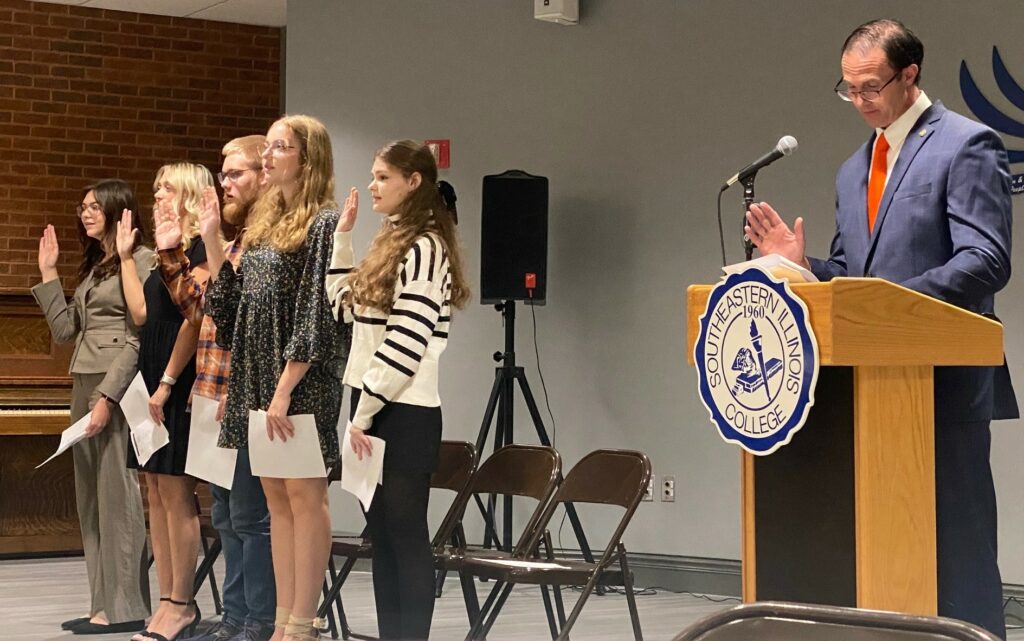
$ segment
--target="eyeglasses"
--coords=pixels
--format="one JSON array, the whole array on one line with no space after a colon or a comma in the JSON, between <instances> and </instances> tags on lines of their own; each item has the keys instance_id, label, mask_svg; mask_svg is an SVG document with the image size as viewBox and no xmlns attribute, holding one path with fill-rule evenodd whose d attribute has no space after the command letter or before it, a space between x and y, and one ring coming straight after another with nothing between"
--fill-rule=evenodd
<instances>
[{"instance_id":1,"label":"eyeglasses","mask_svg":"<svg viewBox=\"0 0 1024 641\"><path fill-rule=\"evenodd\" d=\"M103 207L97 202L92 202L87 205L85 204L79 204L75 209L78 216L80 217L87 212L91 215L95 216L98 215L103 215Z\"/></svg>"},{"instance_id":2,"label":"eyeglasses","mask_svg":"<svg viewBox=\"0 0 1024 641\"><path fill-rule=\"evenodd\" d=\"M852 102L855 97L859 97L862 101L869 102L873 102L879 98L881 93L884 89L901 75L902 69L897 71L893 77L877 89L863 90L858 91L849 89L848 86L843 85L843 81L841 78L835 86L834 91L841 99L848 102Z\"/></svg>"},{"instance_id":3,"label":"eyeglasses","mask_svg":"<svg viewBox=\"0 0 1024 641\"><path fill-rule=\"evenodd\" d=\"M269 149L273 154L278 156L283 154L286 150L294 149L296 146L287 144L285 140L277 140L272 143L265 143L259 147L259 151L260 155L265 154Z\"/></svg>"},{"instance_id":4,"label":"eyeglasses","mask_svg":"<svg viewBox=\"0 0 1024 641\"><path fill-rule=\"evenodd\" d=\"M231 170L224 172L219 172L217 175L218 182L222 184L228 182L234 183L238 181L245 172L250 171L260 171L255 168L246 168L248 169Z\"/></svg>"}]
</instances>

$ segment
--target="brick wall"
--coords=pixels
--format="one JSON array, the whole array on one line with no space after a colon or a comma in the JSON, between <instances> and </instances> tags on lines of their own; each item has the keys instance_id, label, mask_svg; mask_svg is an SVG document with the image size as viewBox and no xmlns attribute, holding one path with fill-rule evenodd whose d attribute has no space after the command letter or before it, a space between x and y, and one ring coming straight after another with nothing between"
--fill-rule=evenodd
<instances>
[{"instance_id":1,"label":"brick wall","mask_svg":"<svg viewBox=\"0 0 1024 641\"><path fill-rule=\"evenodd\" d=\"M38 281L37 253L40 231L49 222L56 226L61 248L60 272L66 289L74 289L79 254L74 209L83 185L109 176L127 180L134 186L144 218L151 229L152 183L156 171L163 163L184 160L203 164L217 173L222 144L235 136L264 132L280 110L280 29L15 0L0 0L0 292L23 292Z\"/></svg>"}]
</instances>

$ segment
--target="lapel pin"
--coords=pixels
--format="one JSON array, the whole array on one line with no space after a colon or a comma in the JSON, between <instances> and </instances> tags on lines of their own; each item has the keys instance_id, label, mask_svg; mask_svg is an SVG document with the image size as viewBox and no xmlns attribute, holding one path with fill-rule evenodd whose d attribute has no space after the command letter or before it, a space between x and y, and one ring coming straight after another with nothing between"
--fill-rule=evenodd
<instances>
[{"instance_id":1,"label":"lapel pin","mask_svg":"<svg viewBox=\"0 0 1024 641\"><path fill-rule=\"evenodd\" d=\"M923 128L919 131L919 136L923 138L926 134L926 130L927 129Z\"/></svg>"}]
</instances>

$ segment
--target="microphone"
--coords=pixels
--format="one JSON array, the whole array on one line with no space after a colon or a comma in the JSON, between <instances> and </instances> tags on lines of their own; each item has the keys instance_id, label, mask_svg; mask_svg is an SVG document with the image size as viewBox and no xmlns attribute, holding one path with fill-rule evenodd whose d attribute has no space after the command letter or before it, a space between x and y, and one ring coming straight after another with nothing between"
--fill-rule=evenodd
<instances>
[{"instance_id":1,"label":"microphone","mask_svg":"<svg viewBox=\"0 0 1024 641\"><path fill-rule=\"evenodd\" d=\"M721 188L721 192L727 189L737 182L744 180L757 172L757 171L782 157L792 154L798 148L798 142L794 137L787 135L781 138L773 150L765 154L744 168L727 180Z\"/></svg>"}]
</instances>

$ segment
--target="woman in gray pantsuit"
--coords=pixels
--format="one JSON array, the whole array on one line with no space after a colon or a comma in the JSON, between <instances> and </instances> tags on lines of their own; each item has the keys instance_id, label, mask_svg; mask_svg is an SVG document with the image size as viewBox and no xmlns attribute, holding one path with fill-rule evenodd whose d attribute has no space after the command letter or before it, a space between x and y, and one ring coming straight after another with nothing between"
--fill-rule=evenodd
<instances>
[{"instance_id":1,"label":"woman in gray pantsuit","mask_svg":"<svg viewBox=\"0 0 1024 641\"><path fill-rule=\"evenodd\" d=\"M88 437L73 447L77 506L90 585L91 603L88 616L64 622L63 627L79 635L137 631L150 611L144 514L136 472L125 468L129 430L118 403L137 371L138 330L128 313L122 289L119 260L115 244L117 222L124 210L138 211L132 188L121 180L104 180L85 188L79 208L79 232L83 256L78 275L79 284L71 302L65 300L57 269L58 245L53 225L48 225L39 243L39 266L43 281L31 290L45 314L55 342L76 342L70 369L73 379L71 418L75 422L89 413ZM154 263L152 250L137 245L134 261L143 282Z\"/></svg>"}]
</instances>

